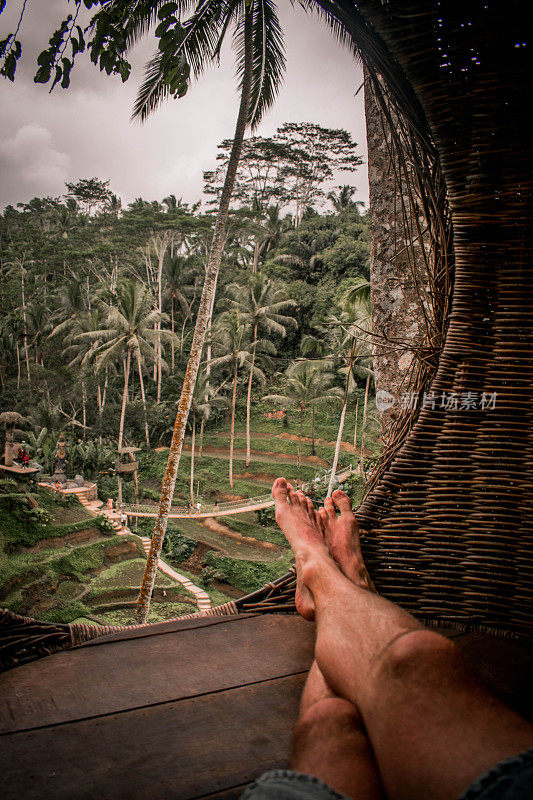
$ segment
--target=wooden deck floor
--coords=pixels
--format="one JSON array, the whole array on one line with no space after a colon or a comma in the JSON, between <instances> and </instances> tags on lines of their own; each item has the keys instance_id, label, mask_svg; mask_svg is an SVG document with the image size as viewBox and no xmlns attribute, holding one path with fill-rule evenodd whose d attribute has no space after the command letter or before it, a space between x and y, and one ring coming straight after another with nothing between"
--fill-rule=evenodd
<instances>
[{"instance_id":1,"label":"wooden deck floor","mask_svg":"<svg viewBox=\"0 0 533 800\"><path fill-rule=\"evenodd\" d=\"M0 676L0 758L4 795L7 800L37 799L116 800L206 799L232 800L238 797L247 783L266 769L285 766L302 686L312 659L314 626L292 615L245 615L230 617L198 618L107 637L23 666ZM528 715L532 715L531 698L527 696L533 661L532 654L513 642L472 635L454 636L469 658L502 697Z\"/></svg>"}]
</instances>

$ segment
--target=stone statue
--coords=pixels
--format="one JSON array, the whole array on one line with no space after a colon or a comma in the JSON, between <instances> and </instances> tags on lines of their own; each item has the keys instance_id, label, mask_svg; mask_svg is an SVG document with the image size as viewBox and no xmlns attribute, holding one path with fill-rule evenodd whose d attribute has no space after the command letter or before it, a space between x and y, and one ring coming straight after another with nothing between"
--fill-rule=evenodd
<instances>
[{"instance_id":1,"label":"stone statue","mask_svg":"<svg viewBox=\"0 0 533 800\"><path fill-rule=\"evenodd\" d=\"M67 443L63 433L61 433L57 442L54 460L54 473L52 476L52 481L60 483L62 486L66 486L67 482L65 471L65 467L67 459Z\"/></svg>"}]
</instances>

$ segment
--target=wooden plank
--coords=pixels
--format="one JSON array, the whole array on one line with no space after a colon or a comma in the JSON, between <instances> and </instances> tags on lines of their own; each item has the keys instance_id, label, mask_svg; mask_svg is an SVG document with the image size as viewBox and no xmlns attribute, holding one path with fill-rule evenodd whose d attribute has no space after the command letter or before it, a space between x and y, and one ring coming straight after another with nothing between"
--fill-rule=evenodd
<instances>
[{"instance_id":1,"label":"wooden plank","mask_svg":"<svg viewBox=\"0 0 533 800\"><path fill-rule=\"evenodd\" d=\"M122 641L126 639L142 638L148 636L169 634L177 631L222 624L231 621L239 621L245 618L250 618L258 616L257 614L234 614L232 615L201 617L195 617L188 619L180 619L158 623L154 623L138 628L127 629L91 640L79 646L84 648L98 646L109 642Z\"/></svg>"},{"instance_id":2,"label":"wooden plank","mask_svg":"<svg viewBox=\"0 0 533 800\"><path fill-rule=\"evenodd\" d=\"M27 729L103 715L176 700L308 670L313 658L314 626L293 615L264 615L224 621L221 617L218 623L186 629L170 634L144 636L139 638L116 640L106 645L79 648L54 655L20 667L0 676L0 733Z\"/></svg>"},{"instance_id":3,"label":"wooden plank","mask_svg":"<svg viewBox=\"0 0 533 800\"><path fill-rule=\"evenodd\" d=\"M298 713L299 700L305 677L300 675L120 714L0 737L0 755L3 785L9 788L9 800L41 800L46 797L56 800L92 800L99 797L109 800L183 800L208 796L223 797L223 792L247 784L268 768L284 768L290 748L291 731Z\"/></svg>"}]
</instances>

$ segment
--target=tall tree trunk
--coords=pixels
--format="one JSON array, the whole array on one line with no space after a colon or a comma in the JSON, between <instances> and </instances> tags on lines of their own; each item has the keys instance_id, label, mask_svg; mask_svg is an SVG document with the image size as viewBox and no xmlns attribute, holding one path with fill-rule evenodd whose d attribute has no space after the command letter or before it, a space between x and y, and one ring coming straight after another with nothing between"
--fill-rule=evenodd
<instances>
[{"instance_id":1,"label":"tall tree trunk","mask_svg":"<svg viewBox=\"0 0 533 800\"><path fill-rule=\"evenodd\" d=\"M235 422L236 395L237 387L237 378L238 364L236 360L234 370L233 384L232 405L231 430L230 437L229 469L229 482L231 487L233 487L233 456L234 444Z\"/></svg>"},{"instance_id":2,"label":"tall tree trunk","mask_svg":"<svg viewBox=\"0 0 533 800\"><path fill-rule=\"evenodd\" d=\"M393 143L393 133L378 104L365 72L365 111L367 132L371 246L370 257L371 312L373 339L372 351L376 391L376 403L382 430L382 439L386 443L391 427L400 414L402 406L401 392L408 391L409 369L413 360L415 348L423 342L426 333L425 314L421 298L426 294L426 255L424 238L415 206L417 201L405 191L406 180L405 165L400 165ZM384 337L389 337L400 345L393 345Z\"/></svg>"},{"instance_id":3,"label":"tall tree trunk","mask_svg":"<svg viewBox=\"0 0 533 800\"><path fill-rule=\"evenodd\" d=\"M131 350L128 348L127 356L124 360L124 382L122 402L121 413L119 427L118 442L117 451L118 451L122 448L125 416L128 394L129 377L131 364ZM122 502L122 480L119 474L118 477L117 481L118 487L118 501L120 505ZM117 452L119 458L121 453Z\"/></svg>"},{"instance_id":4,"label":"tall tree trunk","mask_svg":"<svg viewBox=\"0 0 533 800\"><path fill-rule=\"evenodd\" d=\"M256 351L256 342L257 338L258 324L256 323L254 328L253 341L252 357L248 382L247 393L247 406L246 429L246 466L250 465L251 457L250 434L251 401L252 389L252 384L254 371Z\"/></svg>"},{"instance_id":5,"label":"tall tree trunk","mask_svg":"<svg viewBox=\"0 0 533 800\"><path fill-rule=\"evenodd\" d=\"M327 493L326 497L330 497L332 492L334 479L336 474L341 443L348 398L346 394L343 404L339 425L338 433L331 472Z\"/></svg>"},{"instance_id":6,"label":"tall tree trunk","mask_svg":"<svg viewBox=\"0 0 533 800\"><path fill-rule=\"evenodd\" d=\"M198 454L200 458L202 456L203 444L204 428L205 420L206 419L202 418L201 422L200 435L199 450Z\"/></svg>"},{"instance_id":7,"label":"tall tree trunk","mask_svg":"<svg viewBox=\"0 0 533 800\"><path fill-rule=\"evenodd\" d=\"M136 354L137 358L137 365L139 377L141 393L142 402L143 406L144 424L145 432L145 440L148 447L150 447L149 428L148 429L147 410L144 383L142 372L142 367L140 355L140 351L138 349Z\"/></svg>"},{"instance_id":8,"label":"tall tree trunk","mask_svg":"<svg viewBox=\"0 0 533 800\"><path fill-rule=\"evenodd\" d=\"M16 342L17 364L17 393L19 392L20 388L20 378L21 374L20 357L20 351L18 341Z\"/></svg>"},{"instance_id":9,"label":"tall tree trunk","mask_svg":"<svg viewBox=\"0 0 533 800\"><path fill-rule=\"evenodd\" d=\"M298 439L297 462L297 486L299 489L300 483L300 478L301 456L301 445L303 430L303 408L300 403L300 415L299 434Z\"/></svg>"},{"instance_id":10,"label":"tall tree trunk","mask_svg":"<svg viewBox=\"0 0 533 800\"><path fill-rule=\"evenodd\" d=\"M26 312L25 295L24 272L23 262L21 260L21 297L22 305L23 327L23 336L27 377L28 384L31 389L31 379L29 361L29 349L27 331L27 321Z\"/></svg>"},{"instance_id":11,"label":"tall tree trunk","mask_svg":"<svg viewBox=\"0 0 533 800\"><path fill-rule=\"evenodd\" d=\"M364 476L364 446L366 429L367 407L369 391L370 382L371 376L368 374L366 383L364 400L363 413L362 423L360 460L361 464L361 472Z\"/></svg>"},{"instance_id":12,"label":"tall tree trunk","mask_svg":"<svg viewBox=\"0 0 533 800\"><path fill-rule=\"evenodd\" d=\"M195 442L196 420L195 415L193 412L192 425L191 450L190 475L190 498L192 504L194 501L194 477L195 455Z\"/></svg>"},{"instance_id":13,"label":"tall tree trunk","mask_svg":"<svg viewBox=\"0 0 533 800\"><path fill-rule=\"evenodd\" d=\"M252 272L257 274L258 266L259 255L260 249L260 245L259 241L256 241L254 247L254 253L253 257Z\"/></svg>"},{"instance_id":14,"label":"tall tree trunk","mask_svg":"<svg viewBox=\"0 0 533 800\"><path fill-rule=\"evenodd\" d=\"M228 213L246 127L250 100L253 63L253 4L245 8L244 33L244 43L245 53L240 105L233 142L218 212L192 344L179 403L165 474L163 480L160 504L154 528L144 576L137 604L136 621L145 622L147 618L161 551L168 521L184 438L186 425L206 334L209 314L212 303L220 265Z\"/></svg>"},{"instance_id":15,"label":"tall tree trunk","mask_svg":"<svg viewBox=\"0 0 533 800\"><path fill-rule=\"evenodd\" d=\"M330 478L326 497L330 497L332 492L333 484L336 474L341 442L348 399L349 387L357 340L354 336L353 338L352 347L351 347L345 386L343 403L336 444Z\"/></svg>"},{"instance_id":16,"label":"tall tree trunk","mask_svg":"<svg viewBox=\"0 0 533 800\"><path fill-rule=\"evenodd\" d=\"M86 440L86 388L85 381L81 380L82 396L82 414L83 432L82 436L84 441Z\"/></svg>"},{"instance_id":17,"label":"tall tree trunk","mask_svg":"<svg viewBox=\"0 0 533 800\"><path fill-rule=\"evenodd\" d=\"M357 399L356 402L355 418L354 431L354 445L353 443L354 448L354 452L356 452L357 443L358 421L358 411L359 399Z\"/></svg>"},{"instance_id":18,"label":"tall tree trunk","mask_svg":"<svg viewBox=\"0 0 533 800\"><path fill-rule=\"evenodd\" d=\"M175 363L175 357L174 334L174 297L172 293L171 302L171 331L172 335L171 344L171 364L172 374L174 373Z\"/></svg>"},{"instance_id":19,"label":"tall tree trunk","mask_svg":"<svg viewBox=\"0 0 533 800\"><path fill-rule=\"evenodd\" d=\"M312 456L316 455L315 440L315 422L316 408L314 404L312 406Z\"/></svg>"}]
</instances>

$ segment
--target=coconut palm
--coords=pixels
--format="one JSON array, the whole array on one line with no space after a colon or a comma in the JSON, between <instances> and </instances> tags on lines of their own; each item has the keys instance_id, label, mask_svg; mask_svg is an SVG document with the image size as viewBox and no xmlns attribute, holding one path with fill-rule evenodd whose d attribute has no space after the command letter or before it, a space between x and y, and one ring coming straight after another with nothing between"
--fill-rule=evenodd
<instances>
[{"instance_id":1,"label":"coconut palm","mask_svg":"<svg viewBox=\"0 0 533 800\"><path fill-rule=\"evenodd\" d=\"M246 466L250 464L251 456L250 435L251 398L258 333L275 334L285 337L288 326L297 327L297 321L283 312L296 305L294 300L287 298L285 291L277 286L260 272L250 276L247 286L243 287L238 284L230 284L226 289L231 306L241 312L252 331L252 356L248 381L247 396L246 441Z\"/></svg>"},{"instance_id":2,"label":"coconut palm","mask_svg":"<svg viewBox=\"0 0 533 800\"><path fill-rule=\"evenodd\" d=\"M204 286L198 312L191 350L178 407L165 475L163 479L161 500L138 602L136 618L141 622L146 621L168 519L187 422L218 277L229 207L245 132L249 124L253 129L276 98L285 64L281 31L274 0L199 0L191 17L179 26L175 17L175 46L158 52L147 65L146 78L136 102L134 116L144 119L166 98L184 92L184 85L192 68L193 77L199 77L207 65L217 61L228 30L232 27L241 95L236 125L206 270ZM132 46L156 19L158 11L163 9L164 1L139 5L126 30L127 42ZM185 0L178 1L174 6L178 15L187 11L191 4ZM113 0L113 5L118 5L121 0Z\"/></svg>"},{"instance_id":3,"label":"coconut palm","mask_svg":"<svg viewBox=\"0 0 533 800\"><path fill-rule=\"evenodd\" d=\"M189 420L191 431L191 452L190 475L190 496L191 504L194 500L194 474L195 458L196 426L197 418L201 419L202 425L208 420L215 407L221 408L227 404L225 398L216 396L216 392L211 385L208 377L204 372L200 372L197 377L197 381L195 386L190 413L193 418Z\"/></svg>"},{"instance_id":4,"label":"coconut palm","mask_svg":"<svg viewBox=\"0 0 533 800\"><path fill-rule=\"evenodd\" d=\"M213 334L215 351L221 350L223 354L212 359L210 366L214 369L221 366L228 366L232 377L232 405L229 460L229 478L230 486L233 487L233 459L235 424L235 415L238 381L238 372L240 367L248 366L252 376L264 383L265 377L263 372L255 363L256 346L259 344L261 351L275 351L271 343L264 340L251 342L249 338L249 328L246 318L237 311L229 311L222 314L217 321Z\"/></svg>"},{"instance_id":5,"label":"coconut palm","mask_svg":"<svg viewBox=\"0 0 533 800\"><path fill-rule=\"evenodd\" d=\"M81 342L101 342L94 349L90 349L82 361L82 366L90 359L94 358L95 364L97 370L116 360L122 362L123 372L123 389L121 411L118 435L118 449L122 448L132 357L136 361L139 377L145 420L145 434L149 445L149 437L146 413L146 402L142 368L144 360L154 360L157 356L153 345L157 342L158 331L153 328L164 317L154 307L154 299L149 289L137 280L129 278L119 281L115 295L110 301L101 301L106 320L105 327L99 330L80 333L74 339ZM171 336L170 331L161 331L167 338Z\"/></svg>"},{"instance_id":6,"label":"coconut palm","mask_svg":"<svg viewBox=\"0 0 533 800\"><path fill-rule=\"evenodd\" d=\"M367 281L362 279L346 293L344 298L346 310L336 317L332 315L329 319L329 323L326 334L330 351L330 357L337 361L345 377L344 397L327 496L331 495L335 473L337 467L348 400L350 395L357 386L356 375L364 374L366 378L366 385L363 415L363 428L361 452L361 465L363 461L364 435L370 383L372 373L369 341L370 319L370 296L367 290Z\"/></svg>"},{"instance_id":7,"label":"coconut palm","mask_svg":"<svg viewBox=\"0 0 533 800\"><path fill-rule=\"evenodd\" d=\"M285 373L284 393L267 395L263 399L268 400L297 408L299 412L299 426L297 460L297 484L300 485L301 445L303 430L304 411L310 406L313 410L313 421L316 407L327 402L338 403L343 394L338 387L331 386L333 375L324 371L321 367L309 362L298 362L288 367Z\"/></svg>"},{"instance_id":8,"label":"coconut palm","mask_svg":"<svg viewBox=\"0 0 533 800\"><path fill-rule=\"evenodd\" d=\"M179 255L172 256L167 252L163 265L164 279L167 287L166 294L170 298L171 310L171 332L174 338L175 328L175 306L177 301L184 316L184 320L180 342L180 354L183 346L185 323L191 316L190 300L195 291L195 283L191 283L196 272L186 257ZM175 352L174 339L172 339L171 348L171 371L174 372L175 366Z\"/></svg>"}]
</instances>

